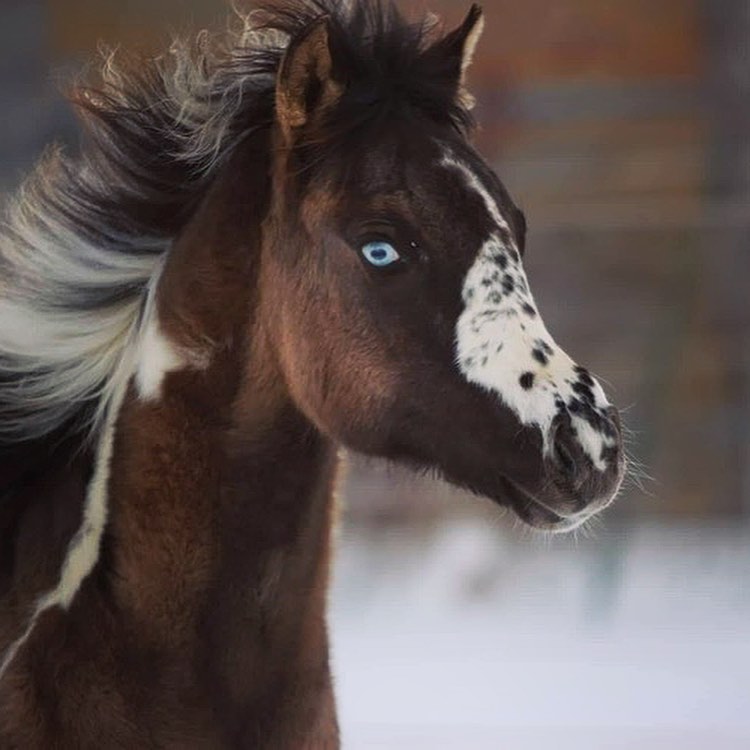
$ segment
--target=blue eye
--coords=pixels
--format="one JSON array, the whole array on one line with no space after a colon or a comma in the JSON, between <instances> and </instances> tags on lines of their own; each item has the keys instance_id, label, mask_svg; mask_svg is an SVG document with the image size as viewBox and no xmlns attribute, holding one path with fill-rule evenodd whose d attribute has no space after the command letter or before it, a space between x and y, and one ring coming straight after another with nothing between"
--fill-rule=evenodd
<instances>
[{"instance_id":1,"label":"blue eye","mask_svg":"<svg viewBox=\"0 0 750 750\"><path fill-rule=\"evenodd\" d=\"M362 254L369 263L376 267L386 267L398 261L401 257L394 247L389 243L385 241L373 241L365 244L361 249Z\"/></svg>"}]
</instances>

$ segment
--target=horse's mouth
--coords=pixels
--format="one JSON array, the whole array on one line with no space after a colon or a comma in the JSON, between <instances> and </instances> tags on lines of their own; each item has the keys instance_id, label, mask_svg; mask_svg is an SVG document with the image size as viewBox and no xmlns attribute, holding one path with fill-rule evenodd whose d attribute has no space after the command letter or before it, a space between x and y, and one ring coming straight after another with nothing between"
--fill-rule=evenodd
<instances>
[{"instance_id":1,"label":"horse's mouth","mask_svg":"<svg viewBox=\"0 0 750 750\"><path fill-rule=\"evenodd\" d=\"M511 480L505 479L505 487L510 506L519 518L525 523L533 528L556 533L563 533L574 529L582 524L593 515L594 511L584 509L583 511L569 515L565 515L553 509L540 500L523 490Z\"/></svg>"}]
</instances>

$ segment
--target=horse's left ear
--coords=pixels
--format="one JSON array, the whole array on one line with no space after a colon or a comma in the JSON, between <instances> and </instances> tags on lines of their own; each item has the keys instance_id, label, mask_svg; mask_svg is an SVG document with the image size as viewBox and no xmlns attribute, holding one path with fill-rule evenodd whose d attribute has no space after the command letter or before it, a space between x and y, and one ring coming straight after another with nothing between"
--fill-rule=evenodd
<instances>
[{"instance_id":1,"label":"horse's left ear","mask_svg":"<svg viewBox=\"0 0 750 750\"><path fill-rule=\"evenodd\" d=\"M451 76L455 81L458 96L465 105L469 106L473 105L473 98L465 88L466 78L466 72L473 59L474 53L484 27L484 16L481 8L478 4L473 4L461 25L449 33L439 41L430 49L430 53L439 55L450 66Z\"/></svg>"},{"instance_id":2,"label":"horse's left ear","mask_svg":"<svg viewBox=\"0 0 750 750\"><path fill-rule=\"evenodd\" d=\"M316 111L323 107L332 105L341 95L341 86L334 81L332 76L333 64L329 46L328 19L324 17L315 22L311 26L302 36L291 43L285 54L278 73L276 89L276 116L285 138L289 142L293 140L294 131L307 123Z\"/></svg>"}]
</instances>

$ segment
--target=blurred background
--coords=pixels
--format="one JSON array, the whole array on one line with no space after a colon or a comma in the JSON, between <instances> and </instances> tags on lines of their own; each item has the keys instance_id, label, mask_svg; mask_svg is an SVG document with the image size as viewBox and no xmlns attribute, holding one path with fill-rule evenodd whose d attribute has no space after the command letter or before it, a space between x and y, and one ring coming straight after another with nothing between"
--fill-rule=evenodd
<instances>
[{"instance_id":1,"label":"blurred background","mask_svg":"<svg viewBox=\"0 0 750 750\"><path fill-rule=\"evenodd\" d=\"M632 432L630 451L647 476L629 485L614 508L589 533L549 540L529 533L491 506L434 481L350 456L340 486L344 507L332 601L332 640L345 748L551 748L725 749L750 747L750 151L750 1L740 0L483 0L488 23L470 75L481 126L477 142L530 220L527 266L536 299L554 336L574 358L601 375ZM229 5L222 0L0 0L0 197L13 189L49 141L77 142L76 125L59 89L93 54L99 41L151 50L163 45L172 31L225 26ZM430 0L428 6L456 24L468 6L463 0Z\"/></svg>"}]
</instances>

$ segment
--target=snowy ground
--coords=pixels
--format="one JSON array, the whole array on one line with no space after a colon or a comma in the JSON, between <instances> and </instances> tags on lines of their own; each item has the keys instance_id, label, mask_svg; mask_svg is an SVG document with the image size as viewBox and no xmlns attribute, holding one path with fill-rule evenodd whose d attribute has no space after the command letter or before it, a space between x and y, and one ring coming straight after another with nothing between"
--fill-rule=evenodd
<instances>
[{"instance_id":1,"label":"snowy ground","mask_svg":"<svg viewBox=\"0 0 750 750\"><path fill-rule=\"evenodd\" d=\"M333 600L332 635L340 717L345 750L536 749L740 750L750 748L750 528L642 527L600 534L597 540L541 542L479 520L456 522L430 532L406 529L367 535L344 529L339 547Z\"/></svg>"}]
</instances>

